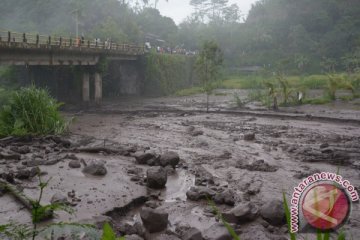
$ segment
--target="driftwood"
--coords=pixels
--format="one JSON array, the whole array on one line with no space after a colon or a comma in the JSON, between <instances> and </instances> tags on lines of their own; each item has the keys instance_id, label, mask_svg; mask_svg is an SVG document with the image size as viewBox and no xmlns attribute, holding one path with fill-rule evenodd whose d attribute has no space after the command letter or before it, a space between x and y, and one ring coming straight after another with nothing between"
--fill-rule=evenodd
<instances>
[{"instance_id":1,"label":"driftwood","mask_svg":"<svg viewBox=\"0 0 360 240\"><path fill-rule=\"evenodd\" d=\"M19 202L30 212L32 212L33 208L32 199L28 198L25 194L20 191L12 184L6 182L2 180L0 180L0 190L6 193L8 193L10 194ZM51 209L44 214L43 213L40 220L45 220L49 219L53 217L53 212Z\"/></svg>"}]
</instances>

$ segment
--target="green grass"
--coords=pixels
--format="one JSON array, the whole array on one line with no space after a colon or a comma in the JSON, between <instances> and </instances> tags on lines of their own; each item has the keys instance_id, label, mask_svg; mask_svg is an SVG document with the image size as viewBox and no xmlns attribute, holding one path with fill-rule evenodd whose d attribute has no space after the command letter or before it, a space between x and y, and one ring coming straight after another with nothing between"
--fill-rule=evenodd
<instances>
[{"instance_id":1,"label":"green grass","mask_svg":"<svg viewBox=\"0 0 360 240\"><path fill-rule=\"evenodd\" d=\"M7 136L11 135L15 136L32 135L62 134L66 129L68 124L60 114L58 110L61 104L57 103L55 99L52 98L46 90L37 88L33 86L21 89L12 93L9 97L8 102L0 111L0 136Z\"/></svg>"},{"instance_id":2,"label":"green grass","mask_svg":"<svg viewBox=\"0 0 360 240\"><path fill-rule=\"evenodd\" d=\"M204 91L202 87L193 87L191 88L183 89L176 92L175 95L178 96L188 96L197 94L204 93Z\"/></svg>"}]
</instances>

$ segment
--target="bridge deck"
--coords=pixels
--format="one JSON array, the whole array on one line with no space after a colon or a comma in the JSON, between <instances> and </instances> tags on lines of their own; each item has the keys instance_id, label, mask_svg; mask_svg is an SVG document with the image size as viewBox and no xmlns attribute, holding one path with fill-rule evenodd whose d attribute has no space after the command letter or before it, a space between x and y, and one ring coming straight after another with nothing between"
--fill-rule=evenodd
<instances>
[{"instance_id":1,"label":"bridge deck","mask_svg":"<svg viewBox=\"0 0 360 240\"><path fill-rule=\"evenodd\" d=\"M0 49L28 49L34 50L38 49L49 50L60 50L77 52L79 51L83 52L108 54L115 55L131 55L135 56L144 54L144 48L145 47L131 44L120 44L109 41L100 41L71 38L67 38L56 36L49 36L20 33L12 32L8 32L0 31Z\"/></svg>"}]
</instances>

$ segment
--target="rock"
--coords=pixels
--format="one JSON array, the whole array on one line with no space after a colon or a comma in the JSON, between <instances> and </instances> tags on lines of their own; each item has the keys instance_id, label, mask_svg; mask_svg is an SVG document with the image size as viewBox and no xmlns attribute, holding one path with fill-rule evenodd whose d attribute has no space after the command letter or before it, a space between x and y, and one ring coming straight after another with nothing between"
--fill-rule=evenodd
<instances>
[{"instance_id":1,"label":"rock","mask_svg":"<svg viewBox=\"0 0 360 240\"><path fill-rule=\"evenodd\" d=\"M147 164L147 161L151 159L155 159L156 157L156 155L154 153L150 152L146 152L138 151L139 152L135 152L134 155L135 158L137 163L140 164Z\"/></svg>"},{"instance_id":2,"label":"rock","mask_svg":"<svg viewBox=\"0 0 360 240\"><path fill-rule=\"evenodd\" d=\"M154 209L160 206L160 204L156 201L147 201L145 204L146 207L153 208Z\"/></svg>"},{"instance_id":3,"label":"rock","mask_svg":"<svg viewBox=\"0 0 360 240\"><path fill-rule=\"evenodd\" d=\"M104 163L100 162L92 162L92 163L88 165L83 169L83 173L88 174L95 176L103 176L107 174L107 169L105 167Z\"/></svg>"},{"instance_id":4,"label":"rock","mask_svg":"<svg viewBox=\"0 0 360 240\"><path fill-rule=\"evenodd\" d=\"M147 170L147 186L150 188L156 189L160 189L165 188L165 186L167 182L167 174L164 168L160 167L153 167Z\"/></svg>"},{"instance_id":5,"label":"rock","mask_svg":"<svg viewBox=\"0 0 360 240\"><path fill-rule=\"evenodd\" d=\"M151 237L151 240L181 240L181 239L174 235L164 234L159 234L161 235L157 235L153 237Z\"/></svg>"},{"instance_id":6,"label":"rock","mask_svg":"<svg viewBox=\"0 0 360 240\"><path fill-rule=\"evenodd\" d=\"M277 226L282 225L286 223L285 211L284 210L283 202L279 200L274 199L264 204L261 208L260 215L261 213L262 218L272 225Z\"/></svg>"},{"instance_id":7,"label":"rock","mask_svg":"<svg viewBox=\"0 0 360 240\"><path fill-rule=\"evenodd\" d=\"M31 171L26 169L21 169L23 170L19 170L16 174L15 177L18 179L25 180L30 178L31 176Z\"/></svg>"},{"instance_id":8,"label":"rock","mask_svg":"<svg viewBox=\"0 0 360 240\"><path fill-rule=\"evenodd\" d=\"M44 159L36 158L28 161L23 162L23 164L29 167L34 167L38 166L43 165L45 164L45 160Z\"/></svg>"},{"instance_id":9,"label":"rock","mask_svg":"<svg viewBox=\"0 0 360 240\"><path fill-rule=\"evenodd\" d=\"M220 204L227 204L225 205L233 206L235 203L235 193L231 190L226 190L222 192L215 195L213 200L214 200L215 203Z\"/></svg>"},{"instance_id":10,"label":"rock","mask_svg":"<svg viewBox=\"0 0 360 240\"><path fill-rule=\"evenodd\" d=\"M224 225L219 223L214 223L210 228L206 229L203 233L203 238L207 240L231 240L233 239Z\"/></svg>"},{"instance_id":11,"label":"rock","mask_svg":"<svg viewBox=\"0 0 360 240\"><path fill-rule=\"evenodd\" d=\"M243 223L255 220L257 218L259 210L258 209L255 205L249 202L245 202L247 203L241 203L234 208L227 212L223 213L224 220L230 223L234 223L236 224Z\"/></svg>"},{"instance_id":12,"label":"rock","mask_svg":"<svg viewBox=\"0 0 360 240\"><path fill-rule=\"evenodd\" d=\"M251 183L247 190L247 194L251 195L255 195L259 193L261 189L262 185L262 181L258 180L259 181L255 181Z\"/></svg>"},{"instance_id":13,"label":"rock","mask_svg":"<svg viewBox=\"0 0 360 240\"><path fill-rule=\"evenodd\" d=\"M79 160L72 160L70 161L68 166L71 168L81 168L81 164Z\"/></svg>"},{"instance_id":14,"label":"rock","mask_svg":"<svg viewBox=\"0 0 360 240\"><path fill-rule=\"evenodd\" d=\"M255 225L247 228L246 229L240 236L240 239L245 240L270 240L274 238L269 238L268 234L266 233L266 229L261 225ZM278 239L277 237L276 239Z\"/></svg>"},{"instance_id":15,"label":"rock","mask_svg":"<svg viewBox=\"0 0 360 240\"><path fill-rule=\"evenodd\" d=\"M181 240L181 239L174 235L166 234L160 234L158 235L157 235L153 237L151 237L151 240Z\"/></svg>"},{"instance_id":16,"label":"rock","mask_svg":"<svg viewBox=\"0 0 360 240\"><path fill-rule=\"evenodd\" d=\"M244 135L244 140L247 141L251 141L255 140L255 133L248 133Z\"/></svg>"},{"instance_id":17,"label":"rock","mask_svg":"<svg viewBox=\"0 0 360 240\"><path fill-rule=\"evenodd\" d=\"M143 238L138 235L132 234L134 235L126 235L124 236L126 240L143 240Z\"/></svg>"},{"instance_id":18,"label":"rock","mask_svg":"<svg viewBox=\"0 0 360 240\"><path fill-rule=\"evenodd\" d=\"M198 201L198 200L210 198L211 199L215 196L216 192L206 187L202 187L198 186L200 187L191 187L189 191L186 192L186 194L187 198L194 201Z\"/></svg>"},{"instance_id":19,"label":"rock","mask_svg":"<svg viewBox=\"0 0 360 240\"><path fill-rule=\"evenodd\" d=\"M0 159L13 160L19 160L21 159L21 155L17 153L0 153Z\"/></svg>"},{"instance_id":20,"label":"rock","mask_svg":"<svg viewBox=\"0 0 360 240\"><path fill-rule=\"evenodd\" d=\"M191 228L187 230L182 237L183 240L203 240L203 238L201 232L196 228Z\"/></svg>"},{"instance_id":21,"label":"rock","mask_svg":"<svg viewBox=\"0 0 360 240\"><path fill-rule=\"evenodd\" d=\"M60 193L55 193L52 197L50 201L53 204L57 203L60 204L67 204L68 202L68 201L67 197L63 195Z\"/></svg>"},{"instance_id":22,"label":"rock","mask_svg":"<svg viewBox=\"0 0 360 240\"><path fill-rule=\"evenodd\" d=\"M143 207L140 212L140 216L145 228L151 233L158 232L165 230L167 228L168 220L168 213L158 208L159 209L153 209L145 207Z\"/></svg>"},{"instance_id":23,"label":"rock","mask_svg":"<svg viewBox=\"0 0 360 240\"><path fill-rule=\"evenodd\" d=\"M167 152L163 154L162 154L160 158L160 165L164 167L169 165L175 168L175 166L179 164L180 158L178 154L174 152Z\"/></svg>"},{"instance_id":24,"label":"rock","mask_svg":"<svg viewBox=\"0 0 360 240\"><path fill-rule=\"evenodd\" d=\"M236 166L237 168L246 169L250 171L254 171L271 172L275 172L279 169L278 168L277 166L270 165L263 160L257 160L250 164L243 164L243 163L239 161Z\"/></svg>"},{"instance_id":25,"label":"rock","mask_svg":"<svg viewBox=\"0 0 360 240\"><path fill-rule=\"evenodd\" d=\"M329 146L329 144L327 143L322 143L319 147L321 148L319 149L328 148Z\"/></svg>"},{"instance_id":26,"label":"rock","mask_svg":"<svg viewBox=\"0 0 360 240\"><path fill-rule=\"evenodd\" d=\"M169 165L164 168L168 176L173 175L177 172L176 171L172 166Z\"/></svg>"},{"instance_id":27,"label":"rock","mask_svg":"<svg viewBox=\"0 0 360 240\"><path fill-rule=\"evenodd\" d=\"M9 149L12 151L20 154L25 154L30 153L30 149L28 146L24 146L16 147L18 146L13 146Z\"/></svg>"}]
</instances>

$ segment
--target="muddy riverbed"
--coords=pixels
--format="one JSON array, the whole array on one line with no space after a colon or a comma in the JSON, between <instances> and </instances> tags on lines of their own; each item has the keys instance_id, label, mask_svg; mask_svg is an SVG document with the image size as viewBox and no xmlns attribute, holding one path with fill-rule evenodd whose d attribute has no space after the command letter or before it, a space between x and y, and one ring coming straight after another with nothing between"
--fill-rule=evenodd
<instances>
[{"instance_id":1,"label":"muddy riverbed","mask_svg":"<svg viewBox=\"0 0 360 240\"><path fill-rule=\"evenodd\" d=\"M75 117L68 136L27 139L6 139L0 141L0 171L3 180L20 187L27 196L34 198L38 195L38 178L32 177L39 166L43 180L51 179L43 197L43 203L49 203L56 195L74 208L75 214L57 212L52 222L67 221L100 224L106 221L111 221L118 233L132 235L132 239L200 239L199 234L205 239L229 239L226 229L220 224L205 198L212 198L221 212L225 213L242 239L288 239L287 228L282 219L283 213L279 210L273 213L284 191L289 199L294 187L298 185L302 178L319 171L338 172L356 187L360 188L360 135L359 106L357 102L347 103L337 102L331 105L294 107L283 109L279 112L272 112L256 103L251 103L241 109L234 107L232 92L212 97L211 113L202 112L204 96L149 99L123 99L106 103L100 108L83 111L72 111L64 113L70 117ZM27 223L31 221L29 211L9 194L4 194L0 199L0 225L12 221ZM165 168L167 180L165 189L154 189L148 186L147 170L157 168L149 165L167 165L157 162L169 153L177 153L180 159L174 170L169 163ZM168 214L166 229L150 233L142 224L141 210L145 206ZM359 205L354 203L349 221L342 229L354 239L360 238ZM234 222L230 213L237 208ZM302 234L312 239L314 234ZM193 238L186 235L194 231Z\"/></svg>"}]
</instances>

